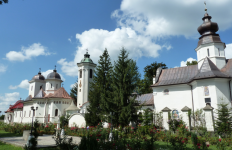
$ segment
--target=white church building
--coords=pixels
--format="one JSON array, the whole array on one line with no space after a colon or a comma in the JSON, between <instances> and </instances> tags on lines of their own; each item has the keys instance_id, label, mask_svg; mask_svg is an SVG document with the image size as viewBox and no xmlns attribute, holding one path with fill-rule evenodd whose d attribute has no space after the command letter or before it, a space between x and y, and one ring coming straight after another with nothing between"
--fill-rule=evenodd
<instances>
[{"instance_id":1,"label":"white church building","mask_svg":"<svg viewBox=\"0 0 232 150\"><path fill-rule=\"evenodd\" d=\"M231 108L231 95L232 59L226 59L225 55L225 51L226 45L221 41L220 36L216 33L219 29L217 23L211 21L211 16L206 12L203 18L203 24L198 27L198 31L201 36L199 39L197 47L195 49L197 56L197 60L198 64L184 67L165 69L159 68L154 77L152 86L154 98L154 107L157 112L163 111L164 123L165 128L169 129L167 123L168 117L168 112L171 113L173 118L177 118L181 115L186 121L188 118L187 114L188 110L196 111L198 109L203 109L205 113L206 121L206 125L209 131L213 131L213 121L212 119L214 115L213 110L218 109L218 104L223 103L227 103Z\"/></svg>"},{"instance_id":2,"label":"white church building","mask_svg":"<svg viewBox=\"0 0 232 150\"><path fill-rule=\"evenodd\" d=\"M195 111L199 109L203 109L206 117L206 126L209 131L213 131L213 119L214 115L213 110L217 109L219 103L228 103L231 108L232 92L231 88L232 70L232 59L226 59L225 52L226 45L221 41L220 36L216 33L219 29L217 23L211 21L211 16L206 12L203 18L203 24L198 27L198 31L201 36L195 49L197 56L197 60L198 64L184 67L166 69L158 68L156 74L153 79L153 85L150 85L154 92L146 94L137 97L137 100L145 105L141 109L149 109L155 112L163 112L163 124L166 129L168 129L168 114L171 113L172 118L180 118L181 115L188 126L189 124L188 117L187 115L189 110ZM69 126L73 126L75 124L78 126L85 126L85 121L84 117L87 112L87 108L89 104L88 96L90 88L90 83L93 79L94 70L96 66L91 59L87 51L83 59L77 64L78 70L77 107L73 102L73 100L61 85L62 81L60 76L55 69L53 72L48 75L46 79L42 76L40 72L29 81L29 96L25 101L19 100L6 111L5 120L6 123L13 122L26 123L31 122L32 116L37 119L42 123L55 122L58 120L58 116L65 114L71 115L69 119ZM32 115L31 105L38 109Z\"/></svg>"}]
</instances>

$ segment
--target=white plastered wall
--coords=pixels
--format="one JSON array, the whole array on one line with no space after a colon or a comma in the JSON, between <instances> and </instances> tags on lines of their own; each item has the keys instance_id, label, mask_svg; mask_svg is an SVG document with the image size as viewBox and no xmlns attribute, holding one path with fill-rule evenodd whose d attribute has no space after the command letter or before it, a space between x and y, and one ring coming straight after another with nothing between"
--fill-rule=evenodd
<instances>
[{"instance_id":1,"label":"white plastered wall","mask_svg":"<svg viewBox=\"0 0 232 150\"><path fill-rule=\"evenodd\" d=\"M201 66L205 57L209 57L212 62L220 69L226 64L225 59L224 47L224 43L211 43L207 44L201 45L199 47L195 49L195 50L197 54L198 65L198 69L200 69ZM206 49L209 49L210 56L208 56L208 50Z\"/></svg>"},{"instance_id":2,"label":"white plastered wall","mask_svg":"<svg viewBox=\"0 0 232 150\"><path fill-rule=\"evenodd\" d=\"M45 93L47 94L51 93L55 93L53 92L61 87L62 80L54 79L46 79L46 89ZM58 85L57 87L56 89L56 85ZM52 87L51 85L52 83Z\"/></svg>"},{"instance_id":3,"label":"white plastered wall","mask_svg":"<svg viewBox=\"0 0 232 150\"><path fill-rule=\"evenodd\" d=\"M183 84L179 85L165 86L153 87L154 103L155 110L156 112L160 112L166 107L167 107L172 110L178 110L178 111L181 116L181 109L186 106L190 108L192 108L192 104L191 89L189 85L185 84ZM162 92L166 89L170 90L169 91L169 95L164 95L164 92Z\"/></svg>"}]
</instances>

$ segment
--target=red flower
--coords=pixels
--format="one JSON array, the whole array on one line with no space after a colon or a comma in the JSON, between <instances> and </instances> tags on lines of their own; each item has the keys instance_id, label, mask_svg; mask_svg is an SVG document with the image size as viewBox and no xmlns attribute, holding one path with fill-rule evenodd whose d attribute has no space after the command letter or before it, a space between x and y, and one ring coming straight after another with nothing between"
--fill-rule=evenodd
<instances>
[{"instance_id":1,"label":"red flower","mask_svg":"<svg viewBox=\"0 0 232 150\"><path fill-rule=\"evenodd\" d=\"M113 143L113 146L115 146L115 143Z\"/></svg>"},{"instance_id":2,"label":"red flower","mask_svg":"<svg viewBox=\"0 0 232 150\"><path fill-rule=\"evenodd\" d=\"M200 149L200 146L197 147Z\"/></svg>"},{"instance_id":3,"label":"red flower","mask_svg":"<svg viewBox=\"0 0 232 150\"><path fill-rule=\"evenodd\" d=\"M197 146L200 146L200 143L197 143Z\"/></svg>"},{"instance_id":4,"label":"red flower","mask_svg":"<svg viewBox=\"0 0 232 150\"><path fill-rule=\"evenodd\" d=\"M99 139L96 140L99 141Z\"/></svg>"},{"instance_id":5,"label":"red flower","mask_svg":"<svg viewBox=\"0 0 232 150\"><path fill-rule=\"evenodd\" d=\"M209 144L208 144L205 146L209 147Z\"/></svg>"},{"instance_id":6,"label":"red flower","mask_svg":"<svg viewBox=\"0 0 232 150\"><path fill-rule=\"evenodd\" d=\"M221 139L218 140L221 142Z\"/></svg>"},{"instance_id":7,"label":"red flower","mask_svg":"<svg viewBox=\"0 0 232 150\"><path fill-rule=\"evenodd\" d=\"M182 141L183 144L185 141Z\"/></svg>"}]
</instances>

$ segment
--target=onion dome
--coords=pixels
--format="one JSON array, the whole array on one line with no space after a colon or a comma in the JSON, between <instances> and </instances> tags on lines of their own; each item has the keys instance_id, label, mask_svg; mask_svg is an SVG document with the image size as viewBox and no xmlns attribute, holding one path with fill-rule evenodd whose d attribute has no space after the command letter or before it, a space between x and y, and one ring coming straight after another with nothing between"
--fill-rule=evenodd
<instances>
[{"instance_id":1,"label":"onion dome","mask_svg":"<svg viewBox=\"0 0 232 150\"><path fill-rule=\"evenodd\" d=\"M214 22L211 22L211 18L213 18L207 14L209 13L205 13L204 17L202 18L203 22L203 24L198 27L198 31L201 35L214 34L219 30L218 24Z\"/></svg>"},{"instance_id":2,"label":"onion dome","mask_svg":"<svg viewBox=\"0 0 232 150\"><path fill-rule=\"evenodd\" d=\"M92 59L90 59L90 56L87 51L86 54L85 53L83 60L82 58L81 63L93 63Z\"/></svg>"},{"instance_id":3,"label":"onion dome","mask_svg":"<svg viewBox=\"0 0 232 150\"><path fill-rule=\"evenodd\" d=\"M205 8L205 12L206 10L204 17L202 18L203 22L203 24L198 27L198 31L201 35L201 37L199 39L197 48L198 47L201 45L209 43L224 43L221 40L219 35L215 33L219 30L218 24L214 22L211 22L211 19L212 17L208 15L207 10L207 8ZM205 4L206 6L206 3Z\"/></svg>"},{"instance_id":4,"label":"onion dome","mask_svg":"<svg viewBox=\"0 0 232 150\"><path fill-rule=\"evenodd\" d=\"M45 80L45 78L42 74L41 76L41 71L39 71L38 74L33 77L32 80Z\"/></svg>"},{"instance_id":5,"label":"onion dome","mask_svg":"<svg viewBox=\"0 0 232 150\"><path fill-rule=\"evenodd\" d=\"M56 68L52 71L54 72L52 72L47 75L47 79L60 79L61 81L61 78L59 74L57 72Z\"/></svg>"}]
</instances>

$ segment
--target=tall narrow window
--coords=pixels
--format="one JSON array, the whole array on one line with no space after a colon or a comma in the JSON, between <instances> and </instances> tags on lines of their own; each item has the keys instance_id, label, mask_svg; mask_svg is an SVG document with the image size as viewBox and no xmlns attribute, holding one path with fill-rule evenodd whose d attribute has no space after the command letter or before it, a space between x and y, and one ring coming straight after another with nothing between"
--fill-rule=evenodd
<instances>
[{"instance_id":1,"label":"tall narrow window","mask_svg":"<svg viewBox=\"0 0 232 150\"><path fill-rule=\"evenodd\" d=\"M31 115L31 110L29 110L29 118Z\"/></svg>"},{"instance_id":2,"label":"tall narrow window","mask_svg":"<svg viewBox=\"0 0 232 150\"><path fill-rule=\"evenodd\" d=\"M220 57L220 49L218 47L218 54Z\"/></svg>"},{"instance_id":3,"label":"tall narrow window","mask_svg":"<svg viewBox=\"0 0 232 150\"><path fill-rule=\"evenodd\" d=\"M209 48L208 50L207 48L208 56L210 56Z\"/></svg>"},{"instance_id":4,"label":"tall narrow window","mask_svg":"<svg viewBox=\"0 0 232 150\"><path fill-rule=\"evenodd\" d=\"M33 90L33 86L31 86L31 92Z\"/></svg>"},{"instance_id":5,"label":"tall narrow window","mask_svg":"<svg viewBox=\"0 0 232 150\"><path fill-rule=\"evenodd\" d=\"M82 78L82 70L80 70L80 78Z\"/></svg>"},{"instance_id":6,"label":"tall narrow window","mask_svg":"<svg viewBox=\"0 0 232 150\"><path fill-rule=\"evenodd\" d=\"M52 82L51 84L51 89L52 87Z\"/></svg>"},{"instance_id":7,"label":"tall narrow window","mask_svg":"<svg viewBox=\"0 0 232 150\"><path fill-rule=\"evenodd\" d=\"M55 109L55 116L58 116L58 109Z\"/></svg>"},{"instance_id":8,"label":"tall narrow window","mask_svg":"<svg viewBox=\"0 0 232 150\"><path fill-rule=\"evenodd\" d=\"M92 78L92 69L90 69L90 78Z\"/></svg>"},{"instance_id":9,"label":"tall narrow window","mask_svg":"<svg viewBox=\"0 0 232 150\"><path fill-rule=\"evenodd\" d=\"M56 84L56 89L58 89L58 84Z\"/></svg>"}]
</instances>

